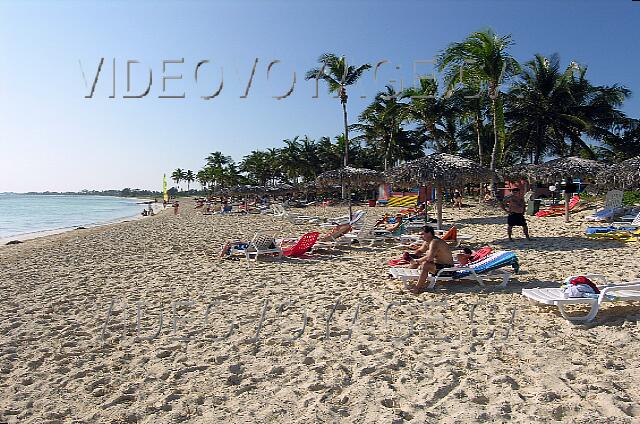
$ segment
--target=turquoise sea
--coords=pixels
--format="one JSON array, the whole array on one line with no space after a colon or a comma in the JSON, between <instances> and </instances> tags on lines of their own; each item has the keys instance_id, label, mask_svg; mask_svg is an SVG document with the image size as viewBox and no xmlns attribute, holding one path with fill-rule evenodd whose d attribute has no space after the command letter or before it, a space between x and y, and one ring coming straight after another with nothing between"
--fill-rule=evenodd
<instances>
[{"instance_id":1,"label":"turquoise sea","mask_svg":"<svg viewBox=\"0 0 640 424\"><path fill-rule=\"evenodd\" d=\"M111 222L139 215L146 205L136 204L140 199L100 196L76 195L41 195L19 194L0 194L0 239L45 231L68 229L80 226L87 226Z\"/></svg>"}]
</instances>

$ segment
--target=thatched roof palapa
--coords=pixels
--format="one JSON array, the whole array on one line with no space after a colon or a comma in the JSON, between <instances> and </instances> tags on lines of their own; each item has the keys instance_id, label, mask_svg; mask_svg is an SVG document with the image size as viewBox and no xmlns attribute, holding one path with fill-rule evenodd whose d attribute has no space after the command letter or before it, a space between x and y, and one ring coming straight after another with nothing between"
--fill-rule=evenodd
<instances>
[{"instance_id":1,"label":"thatched roof palapa","mask_svg":"<svg viewBox=\"0 0 640 424\"><path fill-rule=\"evenodd\" d=\"M316 184L322 187L339 185L343 182L350 186L361 187L369 187L384 183L384 176L381 172L364 168L357 168L348 166L342 168L322 173L316 179Z\"/></svg>"},{"instance_id":2,"label":"thatched roof palapa","mask_svg":"<svg viewBox=\"0 0 640 424\"><path fill-rule=\"evenodd\" d=\"M593 180L597 174L605 169L607 164L593 160L576 157L566 157L552 160L540 165L535 165L528 168L527 173L531 179L533 179L544 182L553 182L561 180L568 177L584 179L589 180Z\"/></svg>"},{"instance_id":3,"label":"thatched roof palapa","mask_svg":"<svg viewBox=\"0 0 640 424\"><path fill-rule=\"evenodd\" d=\"M613 165L607 168L598 174L596 181L599 186L604 186L610 188L640 188L640 156L635 157Z\"/></svg>"},{"instance_id":4,"label":"thatched roof palapa","mask_svg":"<svg viewBox=\"0 0 640 424\"><path fill-rule=\"evenodd\" d=\"M395 184L405 186L419 184L431 184L442 187L458 187L468 183L490 181L492 174L490 170L469 159L454 155L443 153L436 153L411 161L389 170L385 173L389 181Z\"/></svg>"}]
</instances>

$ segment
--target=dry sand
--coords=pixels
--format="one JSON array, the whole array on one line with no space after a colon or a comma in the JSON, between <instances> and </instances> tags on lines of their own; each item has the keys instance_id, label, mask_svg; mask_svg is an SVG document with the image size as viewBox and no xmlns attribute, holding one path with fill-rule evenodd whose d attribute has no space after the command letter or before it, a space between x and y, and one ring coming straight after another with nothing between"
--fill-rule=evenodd
<instances>
[{"instance_id":1,"label":"dry sand","mask_svg":"<svg viewBox=\"0 0 640 424\"><path fill-rule=\"evenodd\" d=\"M389 247L344 249L318 253L308 260L222 261L217 256L224 239L251 237L256 229L290 237L316 227L296 226L268 215L204 216L182 201L180 217L167 212L148 219L56 235L0 248L0 422L54 423L287 422L535 422L628 423L640 421L639 306L608 305L591 325L572 326L554 311L530 305L518 292L525 287L556 286L569 274L600 272L617 281L640 278L638 245L589 240L580 236L585 226L578 213L568 225L561 218L529 219L533 241L506 242L504 213L474 206L460 212L447 209L445 215L475 237L473 244L516 250L523 270L507 290L482 289L470 283L439 285L435 291L413 296L385 277L385 262L400 252ZM334 216L345 212L339 208L308 208L303 212ZM368 208L370 220L384 210ZM140 310L140 329L135 326Z\"/></svg>"}]
</instances>

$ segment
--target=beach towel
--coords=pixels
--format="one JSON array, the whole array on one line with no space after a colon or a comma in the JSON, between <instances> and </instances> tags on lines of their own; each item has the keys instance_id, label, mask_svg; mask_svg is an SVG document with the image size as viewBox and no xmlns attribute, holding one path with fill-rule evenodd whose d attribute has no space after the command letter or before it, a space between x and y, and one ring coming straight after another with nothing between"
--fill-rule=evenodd
<instances>
[{"instance_id":1,"label":"beach towel","mask_svg":"<svg viewBox=\"0 0 640 424\"><path fill-rule=\"evenodd\" d=\"M492 248L488 246L484 246L473 254L469 259L470 263L478 261L484 258L489 255L492 251L493 250Z\"/></svg>"},{"instance_id":2,"label":"beach towel","mask_svg":"<svg viewBox=\"0 0 640 424\"><path fill-rule=\"evenodd\" d=\"M537 217L556 216L564 214L564 205L557 205L539 211L535 213L536 218ZM576 195L571 198L568 207L569 211L573 210L580 202L580 197Z\"/></svg>"},{"instance_id":3,"label":"beach towel","mask_svg":"<svg viewBox=\"0 0 640 424\"><path fill-rule=\"evenodd\" d=\"M388 265L391 267L396 267L406 265L408 265L410 262L403 258L399 258L395 259L392 259L388 261Z\"/></svg>"},{"instance_id":4,"label":"beach towel","mask_svg":"<svg viewBox=\"0 0 640 424\"><path fill-rule=\"evenodd\" d=\"M514 252L504 251L497 251L490 254L484 258L474 262L465 265L466 268L472 269L478 274L487 272L507 266L511 266L516 274L519 272L519 263L516 255ZM472 273L467 269L454 272L453 275L454 278L464 278Z\"/></svg>"},{"instance_id":5,"label":"beach towel","mask_svg":"<svg viewBox=\"0 0 640 424\"><path fill-rule=\"evenodd\" d=\"M446 241L453 241L457 240L457 229L454 225L441 237L441 240Z\"/></svg>"}]
</instances>

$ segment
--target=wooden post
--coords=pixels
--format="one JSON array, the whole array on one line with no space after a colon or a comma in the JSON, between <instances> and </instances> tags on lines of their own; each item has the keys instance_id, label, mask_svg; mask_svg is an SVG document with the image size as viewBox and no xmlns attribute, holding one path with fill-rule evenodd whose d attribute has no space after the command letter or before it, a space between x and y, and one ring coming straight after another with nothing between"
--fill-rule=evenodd
<instances>
[{"instance_id":1,"label":"wooden post","mask_svg":"<svg viewBox=\"0 0 640 424\"><path fill-rule=\"evenodd\" d=\"M566 223L570 222L569 215L569 193L565 190L564 196L565 210L565 221Z\"/></svg>"},{"instance_id":2,"label":"wooden post","mask_svg":"<svg viewBox=\"0 0 640 424\"><path fill-rule=\"evenodd\" d=\"M442 219L443 197L443 192L442 187L438 185L436 188L437 204L437 229L440 230L442 229Z\"/></svg>"}]
</instances>

